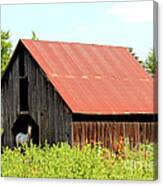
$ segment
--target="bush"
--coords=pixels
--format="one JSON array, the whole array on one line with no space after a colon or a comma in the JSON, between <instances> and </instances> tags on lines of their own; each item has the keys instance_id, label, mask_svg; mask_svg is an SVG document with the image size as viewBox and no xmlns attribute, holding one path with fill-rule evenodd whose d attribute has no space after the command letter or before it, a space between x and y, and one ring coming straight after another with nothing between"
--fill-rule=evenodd
<instances>
[{"instance_id":1,"label":"bush","mask_svg":"<svg viewBox=\"0 0 163 186\"><path fill-rule=\"evenodd\" d=\"M2 155L2 176L17 177L28 177L61 178L98 179L122 179L153 180L155 175L154 174L154 145L141 145L139 152L135 150L130 151L128 146L125 147L125 157L117 156L113 153L111 153L109 149L101 148L98 145L92 148L90 145L85 145L81 150L78 145L71 148L68 144L64 143L50 146L46 143L42 148L31 143L29 147L25 145L21 148L10 149L9 147L5 148ZM144 148L146 148L146 154L144 154Z\"/></svg>"}]
</instances>

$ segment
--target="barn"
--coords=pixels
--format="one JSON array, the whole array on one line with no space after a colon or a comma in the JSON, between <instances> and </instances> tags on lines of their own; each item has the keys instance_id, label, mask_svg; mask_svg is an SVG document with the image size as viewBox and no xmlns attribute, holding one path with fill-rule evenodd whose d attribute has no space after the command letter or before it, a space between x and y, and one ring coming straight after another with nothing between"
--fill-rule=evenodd
<instances>
[{"instance_id":1,"label":"barn","mask_svg":"<svg viewBox=\"0 0 163 186\"><path fill-rule=\"evenodd\" d=\"M120 136L128 140L131 146L141 143L157 142L157 110L154 81L152 77L146 72L135 57L127 47L122 47L102 45L48 41L21 39L18 43L8 66L1 80L1 124L4 131L2 138L2 145L13 147L15 144L15 136L20 132L27 133L27 128L29 124L32 126L32 139L35 144L42 144L46 140L50 143L67 142L71 145L91 143L92 144L99 142L104 146L112 148L113 144L117 142Z\"/></svg>"}]
</instances>

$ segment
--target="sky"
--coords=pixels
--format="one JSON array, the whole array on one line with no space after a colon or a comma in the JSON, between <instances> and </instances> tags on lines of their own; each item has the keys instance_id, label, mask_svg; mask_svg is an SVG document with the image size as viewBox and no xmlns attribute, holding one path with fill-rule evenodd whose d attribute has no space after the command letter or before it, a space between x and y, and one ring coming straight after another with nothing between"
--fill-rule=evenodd
<instances>
[{"instance_id":1,"label":"sky","mask_svg":"<svg viewBox=\"0 0 163 186\"><path fill-rule=\"evenodd\" d=\"M92 43L132 47L134 51L140 60L145 60L149 52L153 47L153 1L147 1L121 2L107 2L85 3L65 3L43 4L5 5L1 5L1 29L10 31L11 35L10 39L13 44L13 50L20 38L31 38L33 29L40 40L66 41L71 42Z\"/></svg>"}]
</instances>

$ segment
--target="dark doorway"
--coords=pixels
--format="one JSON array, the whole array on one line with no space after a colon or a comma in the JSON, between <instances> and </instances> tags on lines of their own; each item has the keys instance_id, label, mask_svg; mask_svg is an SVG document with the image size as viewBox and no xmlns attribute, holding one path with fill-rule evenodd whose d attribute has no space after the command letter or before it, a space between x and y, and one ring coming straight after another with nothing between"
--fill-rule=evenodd
<instances>
[{"instance_id":1,"label":"dark doorway","mask_svg":"<svg viewBox=\"0 0 163 186\"><path fill-rule=\"evenodd\" d=\"M19 115L18 119L16 121L13 125L12 132L14 139L14 143L12 144L16 145L16 143L15 139L17 134L21 132L25 134L27 134L28 125L30 125L32 128L32 133L31 137L34 144L39 144L39 128L38 126L32 118L27 114L25 115Z\"/></svg>"},{"instance_id":2,"label":"dark doorway","mask_svg":"<svg viewBox=\"0 0 163 186\"><path fill-rule=\"evenodd\" d=\"M28 81L27 77L22 77L24 78L20 78L20 111L28 111Z\"/></svg>"}]
</instances>

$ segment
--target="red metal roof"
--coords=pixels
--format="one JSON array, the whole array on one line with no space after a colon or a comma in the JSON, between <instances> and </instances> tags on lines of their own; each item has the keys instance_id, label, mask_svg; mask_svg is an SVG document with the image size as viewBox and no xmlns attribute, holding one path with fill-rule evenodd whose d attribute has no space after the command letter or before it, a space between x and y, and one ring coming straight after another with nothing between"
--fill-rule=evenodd
<instances>
[{"instance_id":1,"label":"red metal roof","mask_svg":"<svg viewBox=\"0 0 163 186\"><path fill-rule=\"evenodd\" d=\"M133 113L131 114L144 113L154 113L154 103L153 82L153 78L148 75L138 62L132 55L126 47L120 47L101 45L90 44L72 43L60 42L42 41L24 40L23 38L22 42L45 73L58 92L69 107L73 113L98 114L126 114Z\"/></svg>"}]
</instances>

